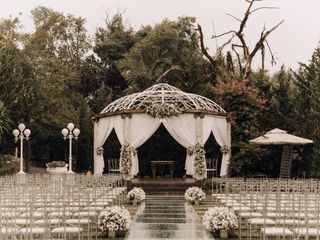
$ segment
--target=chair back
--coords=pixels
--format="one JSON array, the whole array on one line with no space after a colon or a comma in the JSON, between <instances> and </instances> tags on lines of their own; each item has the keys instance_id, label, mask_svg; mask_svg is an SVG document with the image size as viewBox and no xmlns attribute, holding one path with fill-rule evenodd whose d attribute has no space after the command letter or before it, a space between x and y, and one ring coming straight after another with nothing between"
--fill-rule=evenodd
<instances>
[{"instance_id":1,"label":"chair back","mask_svg":"<svg viewBox=\"0 0 320 240\"><path fill-rule=\"evenodd\" d=\"M206 158L208 159L206 159L207 171L207 175L208 179L210 177L216 177L217 175L217 159Z\"/></svg>"},{"instance_id":2,"label":"chair back","mask_svg":"<svg viewBox=\"0 0 320 240\"><path fill-rule=\"evenodd\" d=\"M120 173L119 159L115 158L109 158L108 161L108 169L109 173Z\"/></svg>"}]
</instances>

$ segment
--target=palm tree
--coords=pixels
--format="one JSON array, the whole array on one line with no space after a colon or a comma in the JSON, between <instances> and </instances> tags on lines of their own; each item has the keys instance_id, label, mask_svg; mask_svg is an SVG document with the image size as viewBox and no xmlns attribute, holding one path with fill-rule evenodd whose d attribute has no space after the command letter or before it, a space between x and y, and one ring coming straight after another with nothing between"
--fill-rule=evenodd
<instances>
[{"instance_id":1,"label":"palm tree","mask_svg":"<svg viewBox=\"0 0 320 240\"><path fill-rule=\"evenodd\" d=\"M168 56L167 51L161 49L157 47L152 48L147 51L141 51L137 53L130 53L123 59L118 62L117 65L121 73L128 83L128 88L126 93L130 93L140 91L156 83L163 82L166 75L173 70L180 70L179 66L172 63L172 59Z\"/></svg>"}]
</instances>

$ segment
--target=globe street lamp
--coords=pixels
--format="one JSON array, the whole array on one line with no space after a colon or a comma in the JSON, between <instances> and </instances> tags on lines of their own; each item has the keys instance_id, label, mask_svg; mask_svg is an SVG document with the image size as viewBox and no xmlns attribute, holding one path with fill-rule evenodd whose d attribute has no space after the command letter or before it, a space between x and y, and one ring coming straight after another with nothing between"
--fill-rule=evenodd
<instances>
[{"instance_id":1,"label":"globe street lamp","mask_svg":"<svg viewBox=\"0 0 320 240\"><path fill-rule=\"evenodd\" d=\"M25 124L21 123L18 125L18 129L14 129L13 132L12 132L15 138L15 142L17 142L20 138L20 172L19 170L18 174L25 174L25 172L23 170L23 141L24 139L28 140L31 133L31 130L26 128Z\"/></svg>"},{"instance_id":2,"label":"globe street lamp","mask_svg":"<svg viewBox=\"0 0 320 240\"><path fill-rule=\"evenodd\" d=\"M67 140L65 139L69 138L69 169L67 173L75 173L72 170L72 140L74 137L77 141L77 139L80 133L80 130L77 128L73 128L75 127L73 123L69 123L67 126L67 128L62 129L62 134L64 139Z\"/></svg>"}]
</instances>

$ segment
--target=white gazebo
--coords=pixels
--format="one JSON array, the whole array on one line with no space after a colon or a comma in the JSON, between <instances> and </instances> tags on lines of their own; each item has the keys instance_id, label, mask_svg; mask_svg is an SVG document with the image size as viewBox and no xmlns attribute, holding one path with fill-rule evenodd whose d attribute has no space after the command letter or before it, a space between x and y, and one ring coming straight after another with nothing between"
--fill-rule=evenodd
<instances>
[{"instance_id":1,"label":"white gazebo","mask_svg":"<svg viewBox=\"0 0 320 240\"><path fill-rule=\"evenodd\" d=\"M187 150L187 155L185 165L186 174L198 179L206 178L206 164L203 146L212 132L223 153L220 176L226 176L231 153L231 131L230 124L227 120L226 113L219 105L209 99L199 95L184 92L173 86L163 83L152 86L141 92L122 97L113 102L103 109L100 114L94 118L94 175L102 175L104 168L103 146L113 128L122 147L120 155L120 171L132 177L139 172L138 152L138 148L149 139L162 124L173 138Z\"/></svg>"}]
</instances>

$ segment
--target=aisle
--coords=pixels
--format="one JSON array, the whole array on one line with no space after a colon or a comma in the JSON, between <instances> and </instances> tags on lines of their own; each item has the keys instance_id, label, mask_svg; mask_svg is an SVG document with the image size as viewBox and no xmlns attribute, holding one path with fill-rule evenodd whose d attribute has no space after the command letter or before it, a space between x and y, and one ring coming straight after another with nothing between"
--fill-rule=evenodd
<instances>
[{"instance_id":1,"label":"aisle","mask_svg":"<svg viewBox=\"0 0 320 240\"><path fill-rule=\"evenodd\" d=\"M198 217L193 208L187 204L183 196L172 196L148 195L144 203L139 208L133 222L126 239L138 240L149 239L181 239L188 240L195 239L214 239L204 228L200 222Z\"/></svg>"}]
</instances>

